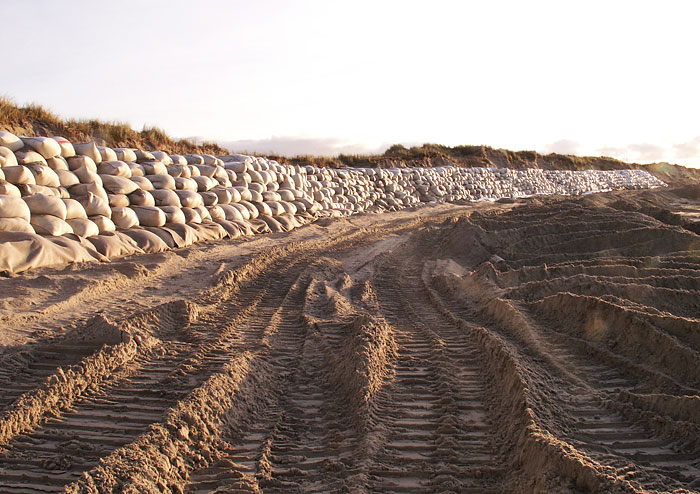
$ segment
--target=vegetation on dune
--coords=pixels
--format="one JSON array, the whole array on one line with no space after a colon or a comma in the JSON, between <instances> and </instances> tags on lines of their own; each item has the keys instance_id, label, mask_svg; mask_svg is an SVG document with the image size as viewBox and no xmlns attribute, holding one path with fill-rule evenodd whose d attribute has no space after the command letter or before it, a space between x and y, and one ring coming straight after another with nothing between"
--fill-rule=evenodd
<instances>
[{"instance_id":1,"label":"vegetation on dune","mask_svg":"<svg viewBox=\"0 0 700 494\"><path fill-rule=\"evenodd\" d=\"M188 140L177 140L168 136L165 131L156 127L145 128L141 131L134 130L128 124L119 122L106 122L94 119L88 120L64 120L39 105L33 104L20 107L7 98L0 97L0 129L24 136L60 136L77 143L94 140L100 145L111 147L129 147L152 150L162 150L169 153L205 153L219 155L228 154L227 150L212 142L208 142L198 145Z\"/></svg>"}]
</instances>

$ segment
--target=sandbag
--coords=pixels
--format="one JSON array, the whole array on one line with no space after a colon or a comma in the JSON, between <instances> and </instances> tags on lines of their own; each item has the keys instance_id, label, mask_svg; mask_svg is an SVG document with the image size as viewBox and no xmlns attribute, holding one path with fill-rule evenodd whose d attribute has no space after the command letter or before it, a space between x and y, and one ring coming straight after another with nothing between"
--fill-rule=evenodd
<instances>
[{"instance_id":1,"label":"sandbag","mask_svg":"<svg viewBox=\"0 0 700 494\"><path fill-rule=\"evenodd\" d=\"M292 202L296 200L296 198L294 194L291 190L281 189L277 191L277 193L280 198L279 200L288 202Z\"/></svg>"},{"instance_id":2,"label":"sandbag","mask_svg":"<svg viewBox=\"0 0 700 494\"><path fill-rule=\"evenodd\" d=\"M185 223L201 223L202 219L197 210L191 208L183 207L181 210L185 218Z\"/></svg>"},{"instance_id":3,"label":"sandbag","mask_svg":"<svg viewBox=\"0 0 700 494\"><path fill-rule=\"evenodd\" d=\"M37 234L52 236L59 236L73 233L71 226L63 219L52 215L44 214L32 214L30 222Z\"/></svg>"},{"instance_id":4,"label":"sandbag","mask_svg":"<svg viewBox=\"0 0 700 494\"><path fill-rule=\"evenodd\" d=\"M73 170L73 173L77 176L81 183L86 184L93 183L101 188L103 187L103 182L102 177L95 172L85 167Z\"/></svg>"},{"instance_id":5,"label":"sandbag","mask_svg":"<svg viewBox=\"0 0 700 494\"><path fill-rule=\"evenodd\" d=\"M12 195L0 195L0 218L21 218L28 222L30 221L31 213L29 206L23 199Z\"/></svg>"},{"instance_id":6,"label":"sandbag","mask_svg":"<svg viewBox=\"0 0 700 494\"><path fill-rule=\"evenodd\" d=\"M76 262L83 262L94 261L95 257L90 254L88 250L81 246L80 243L63 237L60 244L53 242L47 238L42 237L36 234L20 232L0 232L0 271L17 273L36 268L66 264Z\"/></svg>"},{"instance_id":7,"label":"sandbag","mask_svg":"<svg viewBox=\"0 0 700 494\"><path fill-rule=\"evenodd\" d=\"M166 224L176 223L183 224L187 223L185 215L180 207L168 206L161 206L160 209L165 213L166 217Z\"/></svg>"},{"instance_id":8,"label":"sandbag","mask_svg":"<svg viewBox=\"0 0 700 494\"><path fill-rule=\"evenodd\" d=\"M224 210L219 206L213 206L209 208L207 208L213 221L221 220L225 220L226 216ZM201 222L201 217L200 220Z\"/></svg>"},{"instance_id":9,"label":"sandbag","mask_svg":"<svg viewBox=\"0 0 700 494\"><path fill-rule=\"evenodd\" d=\"M151 162L156 161L155 157L151 152L143 150L137 149L134 152L136 156L138 162L147 162L147 161Z\"/></svg>"},{"instance_id":10,"label":"sandbag","mask_svg":"<svg viewBox=\"0 0 700 494\"><path fill-rule=\"evenodd\" d=\"M102 161L117 161L118 159L116 152L112 149L108 147L106 147L98 146L98 150L100 154Z\"/></svg>"},{"instance_id":11,"label":"sandbag","mask_svg":"<svg viewBox=\"0 0 700 494\"><path fill-rule=\"evenodd\" d=\"M252 196L250 190L246 187L234 187L239 193L240 197L239 201L233 201L236 202L246 201L250 201L252 200Z\"/></svg>"},{"instance_id":12,"label":"sandbag","mask_svg":"<svg viewBox=\"0 0 700 494\"><path fill-rule=\"evenodd\" d=\"M108 195L106 191L100 186L94 183L82 183L76 185L70 186L68 189L72 198L78 198L87 197L88 194L91 193L102 199L107 202L108 200Z\"/></svg>"},{"instance_id":13,"label":"sandbag","mask_svg":"<svg viewBox=\"0 0 700 494\"><path fill-rule=\"evenodd\" d=\"M86 169L94 173L97 173L97 164L92 158L88 156L77 155L66 159L68 166L71 171L75 171L79 169Z\"/></svg>"},{"instance_id":14,"label":"sandbag","mask_svg":"<svg viewBox=\"0 0 700 494\"><path fill-rule=\"evenodd\" d=\"M97 216L97 215L109 217L111 214L111 209L107 200L89 191L86 197L79 199L84 208L88 216Z\"/></svg>"},{"instance_id":15,"label":"sandbag","mask_svg":"<svg viewBox=\"0 0 700 494\"><path fill-rule=\"evenodd\" d=\"M217 202L211 205L222 204L229 204L232 198L232 194L229 189L221 187L217 187L208 192L208 194L215 194L217 197Z\"/></svg>"},{"instance_id":16,"label":"sandbag","mask_svg":"<svg viewBox=\"0 0 700 494\"><path fill-rule=\"evenodd\" d=\"M95 223L101 233L112 232L116 230L116 226L112 220L109 217L101 215L97 215L95 216L90 216L89 219ZM111 209L110 214L111 216Z\"/></svg>"},{"instance_id":17,"label":"sandbag","mask_svg":"<svg viewBox=\"0 0 700 494\"><path fill-rule=\"evenodd\" d=\"M120 232L105 232L97 236L91 237L88 239L94 246L97 251L108 258L113 259L143 252L132 238Z\"/></svg>"},{"instance_id":18,"label":"sandbag","mask_svg":"<svg viewBox=\"0 0 700 494\"><path fill-rule=\"evenodd\" d=\"M4 180L0 180L0 195L7 195L12 196L17 198L21 198L21 193L18 187Z\"/></svg>"},{"instance_id":19,"label":"sandbag","mask_svg":"<svg viewBox=\"0 0 700 494\"><path fill-rule=\"evenodd\" d=\"M77 155L85 156L90 158L96 163L101 163L102 159L101 155L94 140L86 143L73 144L74 149Z\"/></svg>"},{"instance_id":20,"label":"sandbag","mask_svg":"<svg viewBox=\"0 0 700 494\"><path fill-rule=\"evenodd\" d=\"M275 218L275 219L287 232L299 227L303 225L296 220L295 216L289 213L285 213Z\"/></svg>"},{"instance_id":21,"label":"sandbag","mask_svg":"<svg viewBox=\"0 0 700 494\"><path fill-rule=\"evenodd\" d=\"M207 207L217 205L218 203L218 195L213 192L201 192L198 194L202 197L203 205Z\"/></svg>"},{"instance_id":22,"label":"sandbag","mask_svg":"<svg viewBox=\"0 0 700 494\"><path fill-rule=\"evenodd\" d=\"M250 192L251 200L248 202L255 203L263 203L264 201L262 194L256 191L252 190L248 191Z\"/></svg>"},{"instance_id":23,"label":"sandbag","mask_svg":"<svg viewBox=\"0 0 700 494\"><path fill-rule=\"evenodd\" d=\"M246 222L250 225L250 228L253 234L260 234L273 233L268 223L259 218L254 219L252 218ZM272 219L271 216L267 218Z\"/></svg>"},{"instance_id":24,"label":"sandbag","mask_svg":"<svg viewBox=\"0 0 700 494\"><path fill-rule=\"evenodd\" d=\"M286 213L285 209L279 202L275 201L266 201L265 204L267 204L271 211L273 217L279 216L280 215Z\"/></svg>"},{"instance_id":25,"label":"sandbag","mask_svg":"<svg viewBox=\"0 0 700 494\"><path fill-rule=\"evenodd\" d=\"M224 213L225 219L229 221L246 221L240 210L230 205L220 205L218 206ZM212 215L212 219L216 219L213 217Z\"/></svg>"},{"instance_id":26,"label":"sandbag","mask_svg":"<svg viewBox=\"0 0 700 494\"><path fill-rule=\"evenodd\" d=\"M250 219L254 219L258 217L259 213L259 211L255 205L251 202L245 201L241 201L239 204L244 207L248 210ZM230 205L235 207L239 207L234 204Z\"/></svg>"},{"instance_id":27,"label":"sandbag","mask_svg":"<svg viewBox=\"0 0 700 494\"><path fill-rule=\"evenodd\" d=\"M228 190L230 195L231 199L228 203L237 203L241 201L242 199L240 192L236 188L232 187L230 187L225 190Z\"/></svg>"},{"instance_id":28,"label":"sandbag","mask_svg":"<svg viewBox=\"0 0 700 494\"><path fill-rule=\"evenodd\" d=\"M185 157L181 155L177 154L171 154L170 157L173 161L173 164L178 165L187 165L187 161Z\"/></svg>"},{"instance_id":29,"label":"sandbag","mask_svg":"<svg viewBox=\"0 0 700 494\"><path fill-rule=\"evenodd\" d=\"M67 209L63 200L58 197L51 195L38 194L34 195L30 195L22 198L28 206L32 216L37 215L51 215L59 218L65 221L67 213Z\"/></svg>"},{"instance_id":30,"label":"sandbag","mask_svg":"<svg viewBox=\"0 0 700 494\"><path fill-rule=\"evenodd\" d=\"M51 187L57 187L61 186L59 178L57 174L51 168L46 165L36 164L27 165L27 167L34 176L36 184Z\"/></svg>"},{"instance_id":31,"label":"sandbag","mask_svg":"<svg viewBox=\"0 0 700 494\"><path fill-rule=\"evenodd\" d=\"M129 178L133 175L130 167L126 163L122 161L112 160L104 160L98 165L97 170L98 174L103 175L111 175Z\"/></svg>"},{"instance_id":32,"label":"sandbag","mask_svg":"<svg viewBox=\"0 0 700 494\"><path fill-rule=\"evenodd\" d=\"M22 218L6 218L0 217L0 232L17 232L36 233L33 227L29 222Z\"/></svg>"},{"instance_id":33,"label":"sandbag","mask_svg":"<svg viewBox=\"0 0 700 494\"><path fill-rule=\"evenodd\" d=\"M102 175L103 186L108 193L128 195L140 188L135 182L122 176L108 175Z\"/></svg>"},{"instance_id":34,"label":"sandbag","mask_svg":"<svg viewBox=\"0 0 700 494\"><path fill-rule=\"evenodd\" d=\"M196 223L187 225L195 230L199 241L214 241L223 239L229 236L227 230L217 223L215 222L207 222L205 223Z\"/></svg>"},{"instance_id":35,"label":"sandbag","mask_svg":"<svg viewBox=\"0 0 700 494\"><path fill-rule=\"evenodd\" d=\"M144 253L157 253L169 250L169 246L157 235L149 231L141 229L131 229L121 232L131 238Z\"/></svg>"},{"instance_id":36,"label":"sandbag","mask_svg":"<svg viewBox=\"0 0 700 494\"><path fill-rule=\"evenodd\" d=\"M0 167L11 166L17 166L18 164L17 159L14 153L9 148L5 147L0 147Z\"/></svg>"},{"instance_id":37,"label":"sandbag","mask_svg":"<svg viewBox=\"0 0 700 494\"><path fill-rule=\"evenodd\" d=\"M111 207L126 207L130 206L130 201L128 196L123 194L108 194L108 202Z\"/></svg>"},{"instance_id":38,"label":"sandbag","mask_svg":"<svg viewBox=\"0 0 700 494\"><path fill-rule=\"evenodd\" d=\"M145 172L144 168L139 164L135 162L127 162L123 160L122 161L126 162L126 163L129 168L131 172L131 176L134 177L144 177L146 173Z\"/></svg>"},{"instance_id":39,"label":"sandbag","mask_svg":"<svg viewBox=\"0 0 700 494\"><path fill-rule=\"evenodd\" d=\"M100 231L97 225L92 221L86 218L75 218L71 219L67 219L66 222L70 225L73 230L74 234L84 238L90 237L94 236L99 235Z\"/></svg>"},{"instance_id":40,"label":"sandbag","mask_svg":"<svg viewBox=\"0 0 700 494\"><path fill-rule=\"evenodd\" d=\"M212 155L208 154L201 154L202 160L203 158L203 163L207 165L217 165L218 161L216 157Z\"/></svg>"},{"instance_id":41,"label":"sandbag","mask_svg":"<svg viewBox=\"0 0 700 494\"><path fill-rule=\"evenodd\" d=\"M155 200L149 191L142 190L138 190L128 195L129 202L131 206L155 206Z\"/></svg>"},{"instance_id":42,"label":"sandbag","mask_svg":"<svg viewBox=\"0 0 700 494\"><path fill-rule=\"evenodd\" d=\"M197 207L203 205L203 201L201 196L196 192L189 190L174 190L180 201L182 207L187 207L192 208Z\"/></svg>"},{"instance_id":43,"label":"sandbag","mask_svg":"<svg viewBox=\"0 0 700 494\"><path fill-rule=\"evenodd\" d=\"M272 212L269 205L267 203L263 202L252 202L253 205L258 209L259 215L260 216L272 216Z\"/></svg>"},{"instance_id":44,"label":"sandbag","mask_svg":"<svg viewBox=\"0 0 700 494\"><path fill-rule=\"evenodd\" d=\"M216 223L220 225L226 232L230 238L236 238L243 235L241 227L236 223L223 219L219 219L214 221Z\"/></svg>"},{"instance_id":45,"label":"sandbag","mask_svg":"<svg viewBox=\"0 0 700 494\"><path fill-rule=\"evenodd\" d=\"M30 148L41 155L45 159L53 158L53 157L61 155L61 148L57 141L48 137L30 137L26 138L22 138L23 143Z\"/></svg>"},{"instance_id":46,"label":"sandbag","mask_svg":"<svg viewBox=\"0 0 700 494\"><path fill-rule=\"evenodd\" d=\"M204 159L202 156L194 154L187 154L183 156L186 160L188 165L203 165L204 163Z\"/></svg>"},{"instance_id":47,"label":"sandbag","mask_svg":"<svg viewBox=\"0 0 700 494\"><path fill-rule=\"evenodd\" d=\"M171 176L175 178L182 177L189 178L191 175L188 167L180 165L166 165L167 173Z\"/></svg>"},{"instance_id":48,"label":"sandbag","mask_svg":"<svg viewBox=\"0 0 700 494\"><path fill-rule=\"evenodd\" d=\"M19 191L20 190L22 197L40 194L57 197L61 198L62 194L60 188L56 188L52 187L42 186L34 184L24 184L18 186Z\"/></svg>"},{"instance_id":49,"label":"sandbag","mask_svg":"<svg viewBox=\"0 0 700 494\"><path fill-rule=\"evenodd\" d=\"M55 171L64 170L66 171L70 169L66 160L66 159L61 156L57 156L46 160L48 167Z\"/></svg>"},{"instance_id":50,"label":"sandbag","mask_svg":"<svg viewBox=\"0 0 700 494\"><path fill-rule=\"evenodd\" d=\"M151 191L151 195L152 195L155 201L156 206L168 206L181 207L181 203L178 195L175 191L166 189L162 189L160 190L155 190Z\"/></svg>"},{"instance_id":51,"label":"sandbag","mask_svg":"<svg viewBox=\"0 0 700 494\"><path fill-rule=\"evenodd\" d=\"M154 157L156 161L160 161L161 162L166 166L170 165L174 162L173 161L169 155L163 151L151 151L151 153Z\"/></svg>"},{"instance_id":52,"label":"sandbag","mask_svg":"<svg viewBox=\"0 0 700 494\"><path fill-rule=\"evenodd\" d=\"M204 176L197 176L192 178L197 184L199 192L204 192L209 190L219 185L217 181L212 178Z\"/></svg>"},{"instance_id":53,"label":"sandbag","mask_svg":"<svg viewBox=\"0 0 700 494\"><path fill-rule=\"evenodd\" d=\"M198 206L194 208L193 208L199 215L202 221L203 222L212 220L209 211L206 207L202 206Z\"/></svg>"},{"instance_id":54,"label":"sandbag","mask_svg":"<svg viewBox=\"0 0 700 494\"><path fill-rule=\"evenodd\" d=\"M198 241L198 236L197 231L187 224L179 224L175 223L173 224L169 224L161 228L170 234L172 237L176 246L180 248L189 246Z\"/></svg>"},{"instance_id":55,"label":"sandbag","mask_svg":"<svg viewBox=\"0 0 700 494\"><path fill-rule=\"evenodd\" d=\"M188 190L196 192L198 189L198 183L190 178L180 177L174 177L175 184L177 190Z\"/></svg>"},{"instance_id":56,"label":"sandbag","mask_svg":"<svg viewBox=\"0 0 700 494\"><path fill-rule=\"evenodd\" d=\"M74 199L67 198L62 200L66 208L66 220L73 219L87 219L87 214L84 208L81 203Z\"/></svg>"},{"instance_id":57,"label":"sandbag","mask_svg":"<svg viewBox=\"0 0 700 494\"><path fill-rule=\"evenodd\" d=\"M138 217L133 209L126 207L112 207L112 213L111 218L117 228L122 229L127 229L139 226L139 222Z\"/></svg>"},{"instance_id":58,"label":"sandbag","mask_svg":"<svg viewBox=\"0 0 700 494\"><path fill-rule=\"evenodd\" d=\"M34 163L37 163L46 165L46 159L40 154L35 151L31 150L21 151L15 152L15 155L19 164L22 165L26 165Z\"/></svg>"},{"instance_id":59,"label":"sandbag","mask_svg":"<svg viewBox=\"0 0 700 494\"><path fill-rule=\"evenodd\" d=\"M137 157L135 153L132 149L126 148L113 148L117 156L117 160L123 161L129 163L137 161Z\"/></svg>"},{"instance_id":60,"label":"sandbag","mask_svg":"<svg viewBox=\"0 0 700 494\"><path fill-rule=\"evenodd\" d=\"M162 227L166 222L166 215L161 209L151 206L131 206L137 215L140 225L152 227Z\"/></svg>"},{"instance_id":61,"label":"sandbag","mask_svg":"<svg viewBox=\"0 0 700 494\"><path fill-rule=\"evenodd\" d=\"M53 138L58 144L61 150L60 157L67 158L75 156L75 150L71 142L65 138L58 136L54 136Z\"/></svg>"},{"instance_id":62,"label":"sandbag","mask_svg":"<svg viewBox=\"0 0 700 494\"><path fill-rule=\"evenodd\" d=\"M36 184L34 176L28 168L22 165L16 166L3 167L3 172L5 176L6 181L15 185L28 184Z\"/></svg>"},{"instance_id":63,"label":"sandbag","mask_svg":"<svg viewBox=\"0 0 700 494\"><path fill-rule=\"evenodd\" d=\"M139 188L145 191L150 191L154 190L154 187L150 180L142 176L133 176L129 179L131 180L139 186Z\"/></svg>"},{"instance_id":64,"label":"sandbag","mask_svg":"<svg viewBox=\"0 0 700 494\"><path fill-rule=\"evenodd\" d=\"M174 190L176 189L175 182L174 178L169 175L165 174L159 175L148 175L144 176L153 184L154 189L165 189Z\"/></svg>"},{"instance_id":65,"label":"sandbag","mask_svg":"<svg viewBox=\"0 0 700 494\"><path fill-rule=\"evenodd\" d=\"M173 249L177 247L175 241L170 233L159 227L144 227L144 230L157 236L169 249Z\"/></svg>"},{"instance_id":66,"label":"sandbag","mask_svg":"<svg viewBox=\"0 0 700 494\"><path fill-rule=\"evenodd\" d=\"M166 166L162 163L158 161L150 161L146 162L139 162L143 168L145 172L146 176L151 175L167 175L167 170Z\"/></svg>"},{"instance_id":67,"label":"sandbag","mask_svg":"<svg viewBox=\"0 0 700 494\"><path fill-rule=\"evenodd\" d=\"M14 152L18 151L24 147L24 144L20 138L13 134L9 132L4 131L0 131L0 146L5 147L9 149Z\"/></svg>"}]
</instances>

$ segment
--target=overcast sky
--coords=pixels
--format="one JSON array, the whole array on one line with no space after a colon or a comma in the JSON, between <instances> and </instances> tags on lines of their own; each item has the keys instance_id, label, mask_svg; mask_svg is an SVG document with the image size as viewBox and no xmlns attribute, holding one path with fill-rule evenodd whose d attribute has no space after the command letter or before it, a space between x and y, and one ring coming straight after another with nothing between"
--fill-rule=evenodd
<instances>
[{"instance_id":1,"label":"overcast sky","mask_svg":"<svg viewBox=\"0 0 700 494\"><path fill-rule=\"evenodd\" d=\"M486 144L496 147L589 155L603 154L637 162L664 161L700 166L700 74L697 2L597 1L578 2L552 1L343 1L121 0L117 2L28 0L2 0L4 44L0 92L20 104L36 102L67 118L94 118L127 122L137 129L153 124L178 137L194 136L230 143L239 150L292 153L324 153L378 151L394 143Z\"/></svg>"}]
</instances>

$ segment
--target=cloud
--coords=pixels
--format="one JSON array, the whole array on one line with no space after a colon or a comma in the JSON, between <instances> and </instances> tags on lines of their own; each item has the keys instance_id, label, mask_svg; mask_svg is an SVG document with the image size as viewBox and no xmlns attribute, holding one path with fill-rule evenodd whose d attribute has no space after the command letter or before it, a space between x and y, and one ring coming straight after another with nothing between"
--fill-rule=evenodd
<instances>
[{"instance_id":1,"label":"cloud","mask_svg":"<svg viewBox=\"0 0 700 494\"><path fill-rule=\"evenodd\" d=\"M544 147L544 153L553 153L574 155L578 154L579 149L581 145L578 141L567 139L562 139L548 145Z\"/></svg>"},{"instance_id":2,"label":"cloud","mask_svg":"<svg viewBox=\"0 0 700 494\"><path fill-rule=\"evenodd\" d=\"M263 154L271 154L287 156L292 156L308 154L328 156L334 156L340 154L373 154L383 152L388 146L387 144L371 145L354 142L346 139L334 138L297 137L283 136L273 136L266 139L256 139L225 141L216 141L219 145L234 152L243 152Z\"/></svg>"},{"instance_id":3,"label":"cloud","mask_svg":"<svg viewBox=\"0 0 700 494\"><path fill-rule=\"evenodd\" d=\"M641 162L643 163L664 161L670 150L666 147L649 143L636 143L623 146L607 146L601 147L595 150L595 154L612 157L625 161L632 162Z\"/></svg>"},{"instance_id":4,"label":"cloud","mask_svg":"<svg viewBox=\"0 0 700 494\"><path fill-rule=\"evenodd\" d=\"M674 157L681 159L696 158L700 157L700 136L699 136L684 143L676 144L673 146L674 152Z\"/></svg>"}]
</instances>

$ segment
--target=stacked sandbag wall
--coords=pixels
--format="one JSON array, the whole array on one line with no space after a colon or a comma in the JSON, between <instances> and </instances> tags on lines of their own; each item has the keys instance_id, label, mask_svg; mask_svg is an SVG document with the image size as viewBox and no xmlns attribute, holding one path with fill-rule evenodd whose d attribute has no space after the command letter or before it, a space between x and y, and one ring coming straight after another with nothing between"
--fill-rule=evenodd
<instances>
[{"instance_id":1,"label":"stacked sandbag wall","mask_svg":"<svg viewBox=\"0 0 700 494\"><path fill-rule=\"evenodd\" d=\"M288 231L320 216L343 216L363 212L394 211L419 204L461 201L489 200L545 194L575 195L624 188L647 188L665 185L642 170L598 171L553 171L537 169L460 168L456 167L388 169L331 169L283 165L265 158L242 155L169 155L162 151L99 147L94 142L72 143L62 137L20 137L0 131L0 270L12 272L69 261L111 258L141 252L155 252L189 245L195 242L258 233Z\"/></svg>"}]
</instances>

